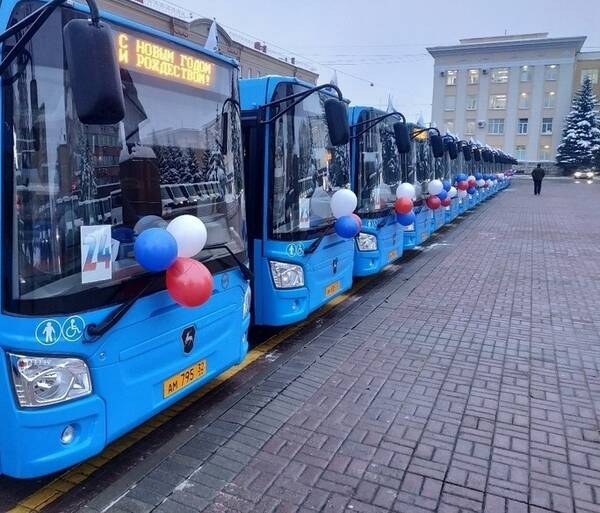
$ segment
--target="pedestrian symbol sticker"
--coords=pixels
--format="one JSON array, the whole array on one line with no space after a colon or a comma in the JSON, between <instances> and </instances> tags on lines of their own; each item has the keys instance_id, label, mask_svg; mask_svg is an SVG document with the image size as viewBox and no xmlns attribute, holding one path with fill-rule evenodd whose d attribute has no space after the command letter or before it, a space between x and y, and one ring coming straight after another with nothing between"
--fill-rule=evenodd
<instances>
[{"instance_id":1,"label":"pedestrian symbol sticker","mask_svg":"<svg viewBox=\"0 0 600 513\"><path fill-rule=\"evenodd\" d=\"M82 338L85 330L85 321L81 317L77 316L71 316L64 321L62 325L61 332L66 341L71 342L77 341Z\"/></svg>"},{"instance_id":2,"label":"pedestrian symbol sticker","mask_svg":"<svg viewBox=\"0 0 600 513\"><path fill-rule=\"evenodd\" d=\"M41 344L46 346L50 346L56 344L59 340L61 336L61 327L57 320L51 319L46 319L38 324L35 333L36 340Z\"/></svg>"}]
</instances>

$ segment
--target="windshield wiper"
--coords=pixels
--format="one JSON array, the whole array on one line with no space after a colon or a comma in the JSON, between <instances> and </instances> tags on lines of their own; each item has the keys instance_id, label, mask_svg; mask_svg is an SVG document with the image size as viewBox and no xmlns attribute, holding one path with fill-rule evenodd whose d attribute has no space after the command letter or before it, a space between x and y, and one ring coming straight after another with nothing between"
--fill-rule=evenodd
<instances>
[{"instance_id":1,"label":"windshield wiper","mask_svg":"<svg viewBox=\"0 0 600 513\"><path fill-rule=\"evenodd\" d=\"M149 280L135 296L112 311L103 321L98 324L89 324L87 327L87 334L93 337L99 337L103 335L113 327L114 327L119 320L130 310L137 300L141 298L159 279L159 275L149 279Z\"/></svg>"},{"instance_id":2,"label":"windshield wiper","mask_svg":"<svg viewBox=\"0 0 600 513\"><path fill-rule=\"evenodd\" d=\"M205 246L204 250L225 249L234 260L238 266L245 280L250 281L254 281L254 275L252 272L237 256L229 247L227 244L217 244L213 245Z\"/></svg>"},{"instance_id":3,"label":"windshield wiper","mask_svg":"<svg viewBox=\"0 0 600 513\"><path fill-rule=\"evenodd\" d=\"M324 228L321 232L316 232L321 234L319 236L315 241L313 241L309 247L304 250L304 254L310 254L316 251L324 237L329 234L332 233L332 227L329 226Z\"/></svg>"}]
</instances>

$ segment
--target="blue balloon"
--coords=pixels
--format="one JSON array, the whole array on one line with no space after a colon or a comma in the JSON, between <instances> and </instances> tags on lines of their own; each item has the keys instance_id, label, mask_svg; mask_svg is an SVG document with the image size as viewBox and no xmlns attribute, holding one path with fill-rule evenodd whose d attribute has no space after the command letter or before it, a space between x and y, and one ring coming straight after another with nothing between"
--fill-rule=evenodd
<instances>
[{"instance_id":1,"label":"blue balloon","mask_svg":"<svg viewBox=\"0 0 600 513\"><path fill-rule=\"evenodd\" d=\"M443 200L447 198L448 196L448 194L446 190L442 190L441 192L437 194L437 195L440 200Z\"/></svg>"},{"instance_id":2,"label":"blue balloon","mask_svg":"<svg viewBox=\"0 0 600 513\"><path fill-rule=\"evenodd\" d=\"M468 177L466 174L462 173L461 173L456 176L456 182L465 181L469 180L468 179Z\"/></svg>"},{"instance_id":3,"label":"blue balloon","mask_svg":"<svg viewBox=\"0 0 600 513\"><path fill-rule=\"evenodd\" d=\"M477 189L474 187L469 187L467 190L468 194L470 195L474 195L476 193Z\"/></svg>"},{"instance_id":4,"label":"blue balloon","mask_svg":"<svg viewBox=\"0 0 600 513\"><path fill-rule=\"evenodd\" d=\"M170 267L176 259L178 250L177 243L172 234L163 228L149 228L140 234L134 244L134 252L137 262L145 269L152 272L158 272L163 271Z\"/></svg>"},{"instance_id":5,"label":"blue balloon","mask_svg":"<svg viewBox=\"0 0 600 513\"><path fill-rule=\"evenodd\" d=\"M358 233L359 230L358 225L354 218L350 215L351 216L343 216L337 219L335 223L335 230L338 235L343 238L349 239L355 237Z\"/></svg>"},{"instance_id":6,"label":"blue balloon","mask_svg":"<svg viewBox=\"0 0 600 513\"><path fill-rule=\"evenodd\" d=\"M414 211L410 211L409 213L405 214L397 214L396 218L398 223L404 226L409 226L415 223L416 217Z\"/></svg>"},{"instance_id":7,"label":"blue balloon","mask_svg":"<svg viewBox=\"0 0 600 513\"><path fill-rule=\"evenodd\" d=\"M474 175L476 180L481 180L483 177L484 176L480 173L477 173Z\"/></svg>"},{"instance_id":8,"label":"blue balloon","mask_svg":"<svg viewBox=\"0 0 600 513\"><path fill-rule=\"evenodd\" d=\"M452 186L451 182L448 180L443 180L443 187L446 192L450 191L450 190ZM442 197L441 199L443 199Z\"/></svg>"}]
</instances>

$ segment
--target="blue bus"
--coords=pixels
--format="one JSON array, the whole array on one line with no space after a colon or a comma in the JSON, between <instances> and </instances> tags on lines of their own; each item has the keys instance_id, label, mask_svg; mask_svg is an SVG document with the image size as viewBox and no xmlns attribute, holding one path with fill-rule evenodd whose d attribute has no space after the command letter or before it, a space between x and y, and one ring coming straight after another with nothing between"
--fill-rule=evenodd
<instances>
[{"instance_id":1,"label":"blue bus","mask_svg":"<svg viewBox=\"0 0 600 513\"><path fill-rule=\"evenodd\" d=\"M403 254L404 228L397 222L394 207L396 191L402 179L402 171L401 158L410 152L409 133L405 117L399 112L384 112L373 108L357 106L349 109L351 132L351 176L352 186L358 198L358 213L362 220L362 230L356 238L354 269L354 276L365 276L378 273L388 264L400 258Z\"/></svg>"},{"instance_id":2,"label":"blue bus","mask_svg":"<svg viewBox=\"0 0 600 513\"><path fill-rule=\"evenodd\" d=\"M438 129L434 128L425 128L416 124L408 123L411 143L409 153L402 158L403 170L403 180L413 184L415 188L415 206L414 210L416 217L414 225L405 228L404 235L404 249L412 249L418 246L430 238L433 231L433 225L434 211L428 208L426 203L428 183L434 178L434 168L435 160L443 157L443 141Z\"/></svg>"},{"instance_id":3,"label":"blue bus","mask_svg":"<svg viewBox=\"0 0 600 513\"><path fill-rule=\"evenodd\" d=\"M445 151L442 163L443 164L442 179L452 184L455 182L455 178L459 173L459 167L460 161L459 157L461 149L461 143L458 138L447 133L443 138ZM444 207L445 213L445 223L450 223L456 219L460 212L460 198L456 195L450 197L450 205ZM457 192L455 187L454 192Z\"/></svg>"},{"instance_id":4,"label":"blue bus","mask_svg":"<svg viewBox=\"0 0 600 513\"><path fill-rule=\"evenodd\" d=\"M54 473L97 454L108 444L245 358L250 317L250 295L245 222L242 142L237 63L193 44L107 13L99 14L94 0L86 0L87 5L62 1L4 0L0 13L3 46L2 75L2 228L0 348L0 473L21 479ZM213 275L213 293L209 300L197 309L178 306L166 290L165 273L150 274L137 263L133 250L136 238L149 227L163 227L183 212L203 220L208 232L208 244L197 257Z\"/></svg>"},{"instance_id":5,"label":"blue bus","mask_svg":"<svg viewBox=\"0 0 600 513\"><path fill-rule=\"evenodd\" d=\"M262 78L240 80L246 181L246 204L248 215L249 251L254 280L253 322L259 325L279 326L301 321L318 308L351 287L354 256L354 240L341 238L334 231L335 220L330 205L331 197L336 190L350 187L350 169L348 112L342 94L336 86L329 84L314 86L292 77L267 76Z\"/></svg>"}]
</instances>

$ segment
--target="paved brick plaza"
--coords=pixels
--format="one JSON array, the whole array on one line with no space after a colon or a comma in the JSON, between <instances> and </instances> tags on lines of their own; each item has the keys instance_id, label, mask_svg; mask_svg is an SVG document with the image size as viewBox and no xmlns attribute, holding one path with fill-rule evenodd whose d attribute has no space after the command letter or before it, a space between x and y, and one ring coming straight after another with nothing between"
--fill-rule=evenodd
<instances>
[{"instance_id":1,"label":"paved brick plaza","mask_svg":"<svg viewBox=\"0 0 600 513\"><path fill-rule=\"evenodd\" d=\"M427 512L600 512L600 263L600 186L545 180L542 196L533 198L530 181L516 180L515 184L442 233L418 255L365 286L359 293L283 343L293 350L278 349L247 374L204 414L191 424L180 444L145 466L147 471L123 475L91 502L85 510L132 511L180 512Z\"/></svg>"}]
</instances>

